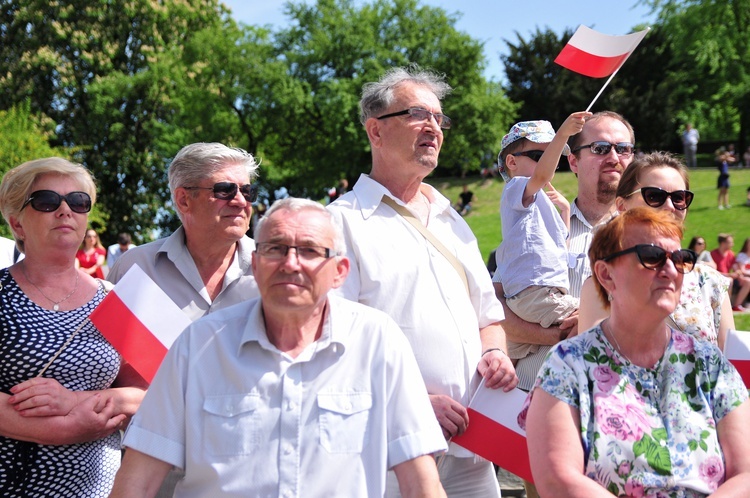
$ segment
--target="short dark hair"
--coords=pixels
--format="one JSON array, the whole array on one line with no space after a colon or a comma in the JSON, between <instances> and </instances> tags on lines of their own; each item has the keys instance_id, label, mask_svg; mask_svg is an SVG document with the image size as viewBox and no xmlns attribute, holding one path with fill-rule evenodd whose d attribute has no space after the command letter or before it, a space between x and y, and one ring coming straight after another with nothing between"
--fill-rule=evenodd
<instances>
[{"instance_id":1,"label":"short dark hair","mask_svg":"<svg viewBox=\"0 0 750 498\"><path fill-rule=\"evenodd\" d=\"M131 237L129 233L124 233L124 232L118 234L117 241L118 245L129 245L131 242Z\"/></svg>"}]
</instances>

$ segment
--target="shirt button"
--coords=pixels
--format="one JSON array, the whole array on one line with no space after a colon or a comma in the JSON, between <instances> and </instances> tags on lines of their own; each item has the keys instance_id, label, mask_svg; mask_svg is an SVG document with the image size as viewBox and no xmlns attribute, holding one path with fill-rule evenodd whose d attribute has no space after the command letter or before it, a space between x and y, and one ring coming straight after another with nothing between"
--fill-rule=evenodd
<instances>
[{"instance_id":1,"label":"shirt button","mask_svg":"<svg viewBox=\"0 0 750 498\"><path fill-rule=\"evenodd\" d=\"M660 443L660 444L662 447L666 447L667 446L667 442L665 440L661 440Z\"/></svg>"},{"instance_id":2,"label":"shirt button","mask_svg":"<svg viewBox=\"0 0 750 498\"><path fill-rule=\"evenodd\" d=\"M286 446L284 450L284 454L286 455L290 455L292 452L292 448L290 446Z\"/></svg>"},{"instance_id":3,"label":"shirt button","mask_svg":"<svg viewBox=\"0 0 750 498\"><path fill-rule=\"evenodd\" d=\"M290 403L289 401L289 410L293 410L296 409L297 406L295 402L291 401Z\"/></svg>"}]
</instances>

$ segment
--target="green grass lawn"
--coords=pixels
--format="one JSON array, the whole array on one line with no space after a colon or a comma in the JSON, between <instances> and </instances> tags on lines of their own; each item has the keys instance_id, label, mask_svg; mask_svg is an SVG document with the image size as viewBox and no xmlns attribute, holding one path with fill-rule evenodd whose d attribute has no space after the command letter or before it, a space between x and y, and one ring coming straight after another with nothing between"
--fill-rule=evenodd
<instances>
[{"instance_id":1,"label":"green grass lawn","mask_svg":"<svg viewBox=\"0 0 750 498\"><path fill-rule=\"evenodd\" d=\"M690 171L690 189L696 194L686 219L686 229L682 247L686 247L693 236L701 236L706 239L709 251L717 246L717 235L723 232L733 234L735 241L735 252L740 249L745 239L750 237L750 207L745 206L748 185L750 187L750 169L730 169L730 202L733 207L728 210L718 210L716 182L718 174L715 168L700 168ZM499 204L504 185L500 178L485 180L478 176L463 178L428 178L426 181L433 185L455 204L463 184L468 184L475 195L472 212L465 218L478 240L480 250L485 261L492 250L496 248L502 240ZM577 184L575 176L570 172L558 172L552 184L572 202L577 192ZM737 329L750 330L750 313L735 314Z\"/></svg>"}]
</instances>

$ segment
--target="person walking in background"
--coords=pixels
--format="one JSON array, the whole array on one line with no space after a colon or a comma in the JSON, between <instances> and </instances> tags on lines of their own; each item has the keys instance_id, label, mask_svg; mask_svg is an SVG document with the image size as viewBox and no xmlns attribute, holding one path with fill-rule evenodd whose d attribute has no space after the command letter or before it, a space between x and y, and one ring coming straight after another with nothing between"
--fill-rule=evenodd
<instances>
[{"instance_id":1,"label":"person walking in background","mask_svg":"<svg viewBox=\"0 0 750 498\"><path fill-rule=\"evenodd\" d=\"M107 250L107 257L106 262L108 267L112 268L121 255L131 248L137 247L132 242L130 233L118 233L117 243L109 246Z\"/></svg>"},{"instance_id":2,"label":"person walking in background","mask_svg":"<svg viewBox=\"0 0 750 498\"><path fill-rule=\"evenodd\" d=\"M96 231L90 228L86 233L82 243L75 256L77 265L85 272L95 278L103 279L104 275L102 267L106 264L106 250L102 244Z\"/></svg>"},{"instance_id":3,"label":"person walking in background","mask_svg":"<svg viewBox=\"0 0 750 498\"><path fill-rule=\"evenodd\" d=\"M697 152L697 147L700 137L698 130L693 127L691 123L687 123L682 134L682 141L684 148L685 161L688 168L697 168L697 160L696 156Z\"/></svg>"},{"instance_id":4,"label":"person walking in background","mask_svg":"<svg viewBox=\"0 0 750 498\"><path fill-rule=\"evenodd\" d=\"M377 82L364 84L360 102L361 120L371 145L372 167L370 174L362 174L351 191L327 207L344 226L347 255L351 261L351 270L339 293L345 297L384 311L398 323L412 346L422 375L413 382L425 382L434 412L446 440L463 433L470 422L466 408L482 377L489 388L513 389L517 382L512 363L505 352L505 334L499 323L503 318L503 310L496 298L475 237L463 218L453 209L449 200L423 181L437 166L445 129L450 128L452 120L442 113L441 100L451 89L443 76L413 66L391 69ZM447 454L439 458L440 479L449 497L500 497L498 481L492 464L451 443ZM398 487L394 474L389 472L386 496L398 496Z\"/></svg>"},{"instance_id":5,"label":"person walking in background","mask_svg":"<svg viewBox=\"0 0 750 498\"><path fill-rule=\"evenodd\" d=\"M728 191L730 187L729 176L729 165L734 159L732 155L722 147L718 150L715 158L719 172L719 175L717 181L717 188L719 189L718 200L718 209L722 210L730 208Z\"/></svg>"}]
</instances>

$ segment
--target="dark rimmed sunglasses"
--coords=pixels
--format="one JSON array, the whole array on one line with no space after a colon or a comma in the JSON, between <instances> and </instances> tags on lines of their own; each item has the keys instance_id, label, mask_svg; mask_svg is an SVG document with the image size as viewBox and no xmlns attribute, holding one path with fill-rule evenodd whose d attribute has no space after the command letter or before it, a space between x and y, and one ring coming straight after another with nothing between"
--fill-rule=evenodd
<instances>
[{"instance_id":1,"label":"dark rimmed sunglasses","mask_svg":"<svg viewBox=\"0 0 750 498\"><path fill-rule=\"evenodd\" d=\"M627 249L614 253L601 259L603 261L608 262L620 256L635 252L642 266L650 270L656 270L662 267L666 262L668 257L672 261L677 271L684 274L692 271L696 263L697 256L694 251L687 249L681 249L670 252L658 246L651 244L639 244Z\"/></svg>"},{"instance_id":2,"label":"dark rimmed sunglasses","mask_svg":"<svg viewBox=\"0 0 750 498\"><path fill-rule=\"evenodd\" d=\"M628 142L612 143L605 141L596 141L589 144L578 146L571 151L574 153L584 149L589 148L592 153L598 155L605 155L609 154L613 147L617 155L626 157L631 155L633 152L634 145Z\"/></svg>"},{"instance_id":3,"label":"dark rimmed sunglasses","mask_svg":"<svg viewBox=\"0 0 750 498\"><path fill-rule=\"evenodd\" d=\"M539 161L544 153L544 151L540 150L530 150L514 153L508 154L515 156L524 156L529 158L535 162Z\"/></svg>"},{"instance_id":4,"label":"dark rimmed sunglasses","mask_svg":"<svg viewBox=\"0 0 750 498\"><path fill-rule=\"evenodd\" d=\"M675 209L680 210L684 210L688 208L692 202L694 197L694 192L687 190L678 190L669 192L657 187L643 187L632 192L625 197L629 197L639 192L641 193L644 200L648 206L656 208L660 207L666 202L667 198L670 198Z\"/></svg>"},{"instance_id":5,"label":"dark rimmed sunglasses","mask_svg":"<svg viewBox=\"0 0 750 498\"><path fill-rule=\"evenodd\" d=\"M257 186L250 184L241 185L231 182L219 182L210 187L190 186L182 188L189 190L211 190L214 198L222 200L230 200L234 199L238 191L238 189L247 202L252 203L256 201L257 197Z\"/></svg>"},{"instance_id":6,"label":"dark rimmed sunglasses","mask_svg":"<svg viewBox=\"0 0 750 498\"><path fill-rule=\"evenodd\" d=\"M61 205L63 200L67 203L69 207L73 212L81 214L87 213L91 210L92 204L91 197L86 192L76 191L63 195L51 190L39 190L31 193L29 197L22 206L21 211L29 204L37 211L44 212L55 212Z\"/></svg>"}]
</instances>

